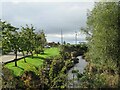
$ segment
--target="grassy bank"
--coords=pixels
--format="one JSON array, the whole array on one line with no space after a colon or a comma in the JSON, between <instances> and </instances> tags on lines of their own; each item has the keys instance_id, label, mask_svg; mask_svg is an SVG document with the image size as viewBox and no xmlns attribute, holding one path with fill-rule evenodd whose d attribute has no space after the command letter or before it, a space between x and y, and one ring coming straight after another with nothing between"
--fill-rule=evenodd
<instances>
[{"instance_id":1,"label":"grassy bank","mask_svg":"<svg viewBox=\"0 0 120 90\"><path fill-rule=\"evenodd\" d=\"M14 75L17 76L21 76L19 75L23 74L24 71L34 71L37 75L38 71L37 69L42 66L44 59L49 57L59 55L59 49L57 48L49 48L45 49L45 50L44 54L38 54L38 56L35 54L32 59L32 57L26 57L26 62L27 60L26 64L23 59L22 59L17 62L18 66L16 68L14 62L9 63L4 66L6 67L11 70L12 70Z\"/></svg>"}]
</instances>

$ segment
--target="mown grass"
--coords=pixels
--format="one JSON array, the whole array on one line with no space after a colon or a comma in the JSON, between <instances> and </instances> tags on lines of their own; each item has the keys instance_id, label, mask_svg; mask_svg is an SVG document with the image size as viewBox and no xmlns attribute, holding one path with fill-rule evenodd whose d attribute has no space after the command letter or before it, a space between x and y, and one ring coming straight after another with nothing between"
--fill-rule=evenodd
<instances>
[{"instance_id":1,"label":"mown grass","mask_svg":"<svg viewBox=\"0 0 120 90\"><path fill-rule=\"evenodd\" d=\"M25 64L24 59L19 60L17 63L17 65L19 66L15 67L15 63L13 62L6 64L5 67L6 67L11 70L12 70L14 75L17 76L19 76L23 74L23 72L28 71L33 71L37 74L38 74L38 70L37 69L41 67L43 63L44 59L49 57L59 55L59 48L49 48L45 49L45 50L44 54L38 54L38 56L35 54L32 59L31 55L30 57L26 57L25 60L26 58L26 62Z\"/></svg>"}]
</instances>

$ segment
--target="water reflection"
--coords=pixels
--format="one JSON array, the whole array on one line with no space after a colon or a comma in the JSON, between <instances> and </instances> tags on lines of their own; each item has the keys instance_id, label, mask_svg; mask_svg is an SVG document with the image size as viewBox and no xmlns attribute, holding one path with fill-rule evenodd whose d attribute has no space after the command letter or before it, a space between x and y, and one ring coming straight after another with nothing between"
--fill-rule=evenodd
<instances>
[{"instance_id":1,"label":"water reflection","mask_svg":"<svg viewBox=\"0 0 120 90\"><path fill-rule=\"evenodd\" d=\"M85 61L86 60L81 57L83 56L78 56L77 58L79 59L79 63L78 63L72 68L68 71L68 82L69 80L68 87L71 88L76 88L80 85L78 85L80 81L76 79L78 78L76 76L75 73L73 75L72 70L78 70L80 72L78 73L83 73L84 71L85 66L86 68L87 62ZM74 81L73 82L73 80L74 80Z\"/></svg>"}]
</instances>

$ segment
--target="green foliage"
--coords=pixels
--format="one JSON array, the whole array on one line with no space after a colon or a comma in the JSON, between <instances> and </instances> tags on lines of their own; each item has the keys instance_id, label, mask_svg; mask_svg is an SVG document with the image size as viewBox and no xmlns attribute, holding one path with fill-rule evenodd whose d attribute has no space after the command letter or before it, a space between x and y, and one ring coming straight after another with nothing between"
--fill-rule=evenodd
<instances>
[{"instance_id":1,"label":"green foliage","mask_svg":"<svg viewBox=\"0 0 120 90\"><path fill-rule=\"evenodd\" d=\"M3 70L2 74L3 72L2 81L2 88L18 88L22 86L23 86L23 84L19 77L16 78L13 74L13 71L4 67L1 69Z\"/></svg>"},{"instance_id":2,"label":"green foliage","mask_svg":"<svg viewBox=\"0 0 120 90\"><path fill-rule=\"evenodd\" d=\"M64 60L65 59L69 59L73 56L74 57L78 57L76 56L83 55L86 51L87 53L87 44L83 43L75 45L64 44L66 45L62 45L58 46L60 47L60 53ZM73 55L72 56L72 54L73 54Z\"/></svg>"},{"instance_id":3,"label":"green foliage","mask_svg":"<svg viewBox=\"0 0 120 90\"><path fill-rule=\"evenodd\" d=\"M86 58L87 60L90 64L88 67L88 74L85 75L86 77L82 79L84 79L86 78L85 83L84 81L83 86L91 88L98 87L96 88L107 87L116 87L116 84L109 83L111 82L109 80L108 82L106 81L110 79L107 77L111 76L113 79L114 81L115 77L112 77L112 74L116 75L115 72L117 72L119 76L120 68L120 54L119 56L120 50L120 32L118 20L120 20L119 16L120 10L118 2L98 2L97 4L96 2L94 9L90 12L88 14L87 23L87 27L85 30L86 33L87 31L87 34L92 34L90 35L89 36L89 45L88 50L90 51L86 54ZM118 83L119 86L118 80L114 83ZM106 75L104 74L108 74L108 76ZM93 65L95 66L92 66Z\"/></svg>"},{"instance_id":4,"label":"green foliage","mask_svg":"<svg viewBox=\"0 0 120 90\"><path fill-rule=\"evenodd\" d=\"M25 56L25 52L30 53L31 53L32 57L33 55L34 50L36 52L34 53L40 54L41 50L43 53L44 44L45 46L46 42L45 33L43 31L39 34L38 32L37 34L33 31L35 30L33 25L31 25L31 27L27 25L25 26L27 27L22 27L20 32L20 29L18 33L17 29L19 29L6 22L4 22L0 20L0 27L2 30L2 47L3 45L2 50L3 54L6 54L10 52L11 51L13 51L15 54L15 59L17 59L17 53L18 51L23 53L23 57L26 57ZM17 66L17 61L15 61L15 66ZM24 62L26 62L25 58L24 58Z\"/></svg>"},{"instance_id":5,"label":"green foliage","mask_svg":"<svg viewBox=\"0 0 120 90\"><path fill-rule=\"evenodd\" d=\"M18 43L18 39L19 39L17 31L15 30L19 29L15 27L8 23L1 21L0 22L0 27L3 27L1 28L2 30L2 48L3 54L6 53L7 53L12 50L17 51L19 48L18 44L19 45Z\"/></svg>"},{"instance_id":6,"label":"green foliage","mask_svg":"<svg viewBox=\"0 0 120 90\"><path fill-rule=\"evenodd\" d=\"M13 50L13 51L15 54L15 59L17 59L17 53L19 50L19 42L20 44L19 40L19 36L17 30L18 28L15 27L8 23L0 21L1 24L0 24L2 28L2 45L3 47L2 48L3 54L7 53ZM17 66L17 62L15 60L15 66Z\"/></svg>"},{"instance_id":7,"label":"green foliage","mask_svg":"<svg viewBox=\"0 0 120 90\"><path fill-rule=\"evenodd\" d=\"M49 76L51 80L56 77L59 73L59 71L61 71L64 65L65 64L63 59L60 57L55 57L52 62L50 66L50 71Z\"/></svg>"},{"instance_id":8,"label":"green foliage","mask_svg":"<svg viewBox=\"0 0 120 90\"><path fill-rule=\"evenodd\" d=\"M26 51L31 53L33 56L33 52L35 49L35 35L34 30L35 30L33 26L32 27L32 24L30 28L27 24L26 27L22 27L20 34L21 36L21 49L22 51ZM22 41L25 41L23 44ZM25 46L25 47L24 48L24 46Z\"/></svg>"},{"instance_id":9,"label":"green foliage","mask_svg":"<svg viewBox=\"0 0 120 90\"><path fill-rule=\"evenodd\" d=\"M33 89L40 88L41 86L41 82L39 76L34 73L35 72L30 71L26 71L20 76L22 77L17 77L19 76L15 77L12 72L12 71L6 68L3 68L3 72L4 74L2 78L3 78L2 83L2 87L3 89L6 88L23 89L28 89L32 88Z\"/></svg>"},{"instance_id":10,"label":"green foliage","mask_svg":"<svg viewBox=\"0 0 120 90\"><path fill-rule=\"evenodd\" d=\"M51 88L55 88L59 89L67 87L66 86L66 81L67 75L63 74L60 73L59 75L55 77L52 81Z\"/></svg>"},{"instance_id":11,"label":"green foliage","mask_svg":"<svg viewBox=\"0 0 120 90\"><path fill-rule=\"evenodd\" d=\"M92 27L93 31L93 35L91 41L91 46L90 48L91 56L93 59L94 60L99 59L103 60L103 63L107 62L107 60L111 59L115 60L119 58L118 54L119 52L120 47L119 46L119 34L117 18L118 19L117 15L118 17L118 11L119 13L117 3L111 2L113 3L100 3L96 4L96 6L90 15L88 19L88 25L90 25ZM101 61L100 62L101 64Z\"/></svg>"},{"instance_id":12,"label":"green foliage","mask_svg":"<svg viewBox=\"0 0 120 90\"><path fill-rule=\"evenodd\" d=\"M35 53L38 54L42 53L43 55L44 51L44 45L45 47L47 40L46 42L45 33L44 34L43 29L41 32L37 32L35 38Z\"/></svg>"},{"instance_id":13,"label":"green foliage","mask_svg":"<svg viewBox=\"0 0 120 90\"><path fill-rule=\"evenodd\" d=\"M65 65L66 61L65 61L61 58L63 57L57 56L53 58L52 57L51 63L46 63L43 68L42 71L43 72L41 77L44 77L44 80L46 80L46 82L43 82L50 88L59 88L60 89L61 88L65 88L66 86L66 80L67 76L65 72L67 70L66 63Z\"/></svg>"},{"instance_id":14,"label":"green foliage","mask_svg":"<svg viewBox=\"0 0 120 90\"><path fill-rule=\"evenodd\" d=\"M39 76L34 73L35 72L29 71L27 71L23 73L21 77L21 81L23 82L24 86L24 88L28 89L32 88L33 89L40 88L41 84Z\"/></svg>"},{"instance_id":15,"label":"green foliage","mask_svg":"<svg viewBox=\"0 0 120 90\"><path fill-rule=\"evenodd\" d=\"M42 82L43 87L41 88L46 87L50 89L53 88L57 88L61 89L62 88L66 88L67 86L67 82L66 78L67 80L67 76L66 72L68 69L69 68L73 65L70 65L74 63L71 63L71 60L64 60L60 55L56 55L58 56L55 56L47 58L43 65L44 66L40 69L39 73L40 71L39 76L40 74L40 79ZM50 54L51 47L50 49L46 50L49 51ZM52 51L51 53L53 53Z\"/></svg>"}]
</instances>

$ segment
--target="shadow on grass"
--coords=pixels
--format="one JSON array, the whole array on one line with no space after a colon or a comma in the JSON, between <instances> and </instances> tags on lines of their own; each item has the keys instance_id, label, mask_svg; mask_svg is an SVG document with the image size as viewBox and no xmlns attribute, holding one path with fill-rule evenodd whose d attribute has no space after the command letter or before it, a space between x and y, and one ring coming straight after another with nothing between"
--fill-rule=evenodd
<instances>
[{"instance_id":1,"label":"shadow on grass","mask_svg":"<svg viewBox=\"0 0 120 90\"><path fill-rule=\"evenodd\" d=\"M19 66L16 67L19 68L23 70L25 69ZM15 67L17 66L12 66Z\"/></svg>"},{"instance_id":2,"label":"shadow on grass","mask_svg":"<svg viewBox=\"0 0 120 90\"><path fill-rule=\"evenodd\" d=\"M19 68L23 70L24 70L24 68L17 66Z\"/></svg>"},{"instance_id":3,"label":"shadow on grass","mask_svg":"<svg viewBox=\"0 0 120 90\"><path fill-rule=\"evenodd\" d=\"M44 57L36 56L32 56L34 57L30 56L30 58L31 58L35 59L33 58L37 59L41 59L45 60L45 58Z\"/></svg>"},{"instance_id":4,"label":"shadow on grass","mask_svg":"<svg viewBox=\"0 0 120 90\"><path fill-rule=\"evenodd\" d=\"M41 55L49 55L46 53L41 53Z\"/></svg>"}]
</instances>

